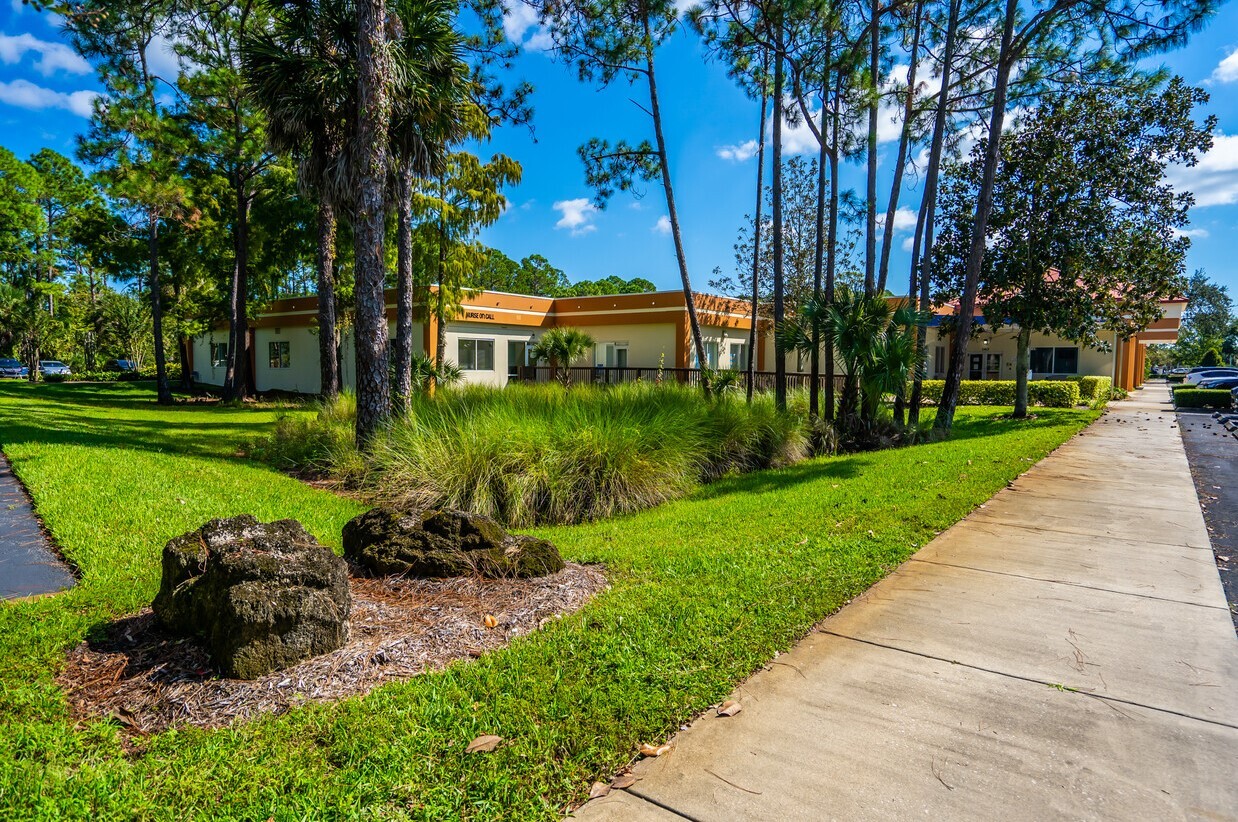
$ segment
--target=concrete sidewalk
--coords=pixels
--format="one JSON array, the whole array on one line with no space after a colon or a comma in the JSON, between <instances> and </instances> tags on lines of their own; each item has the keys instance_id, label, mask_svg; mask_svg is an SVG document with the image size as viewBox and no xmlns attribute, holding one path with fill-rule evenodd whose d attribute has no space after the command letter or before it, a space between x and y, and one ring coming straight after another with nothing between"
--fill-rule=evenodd
<instances>
[{"instance_id":1,"label":"concrete sidewalk","mask_svg":"<svg viewBox=\"0 0 1238 822\"><path fill-rule=\"evenodd\" d=\"M70 570L50 548L24 489L13 475L6 457L0 452L0 600L19 598L57 592L71 587L76 581Z\"/></svg>"},{"instance_id":2,"label":"concrete sidewalk","mask_svg":"<svg viewBox=\"0 0 1238 822\"><path fill-rule=\"evenodd\" d=\"M678 736L672 752L635 766L636 785L585 805L576 816L586 820L1003 819L1238 819L1238 647L1168 395L1164 386L1148 386L1052 454L861 597L736 691L744 711L733 718L706 717Z\"/></svg>"}]
</instances>

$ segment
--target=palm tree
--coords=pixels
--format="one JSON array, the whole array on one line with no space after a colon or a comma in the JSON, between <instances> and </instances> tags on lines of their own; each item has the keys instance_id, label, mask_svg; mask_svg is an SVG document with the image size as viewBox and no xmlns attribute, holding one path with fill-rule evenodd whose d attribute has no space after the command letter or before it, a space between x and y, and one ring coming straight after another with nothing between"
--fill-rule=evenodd
<instances>
[{"instance_id":1,"label":"palm tree","mask_svg":"<svg viewBox=\"0 0 1238 822\"><path fill-rule=\"evenodd\" d=\"M557 379L566 387L570 387L570 367L572 362L581 358L593 348L595 341L590 335L578 329L569 327L559 327L548 330L530 350L530 356L535 362L543 360L547 361L554 372Z\"/></svg>"},{"instance_id":2,"label":"palm tree","mask_svg":"<svg viewBox=\"0 0 1238 822\"><path fill-rule=\"evenodd\" d=\"M358 6L355 0L271 0L275 5L272 29L254 35L247 48L245 67L256 95L269 115L272 147L299 154L302 187L319 198L319 319L323 394L331 395L339 382L335 355L334 242L337 209L356 210L363 204L356 196L373 165L362 156L375 149L368 141L355 139L354 131L360 126L362 49L358 37ZM397 280L398 308L394 371L396 395L406 404L411 381L412 319L411 227L408 207L414 178L438 173L450 144L467 136L463 123L473 87L461 56L461 38L452 25L456 6L443 0L393 0L395 46L377 60L387 73L389 120L383 131L386 175L383 205L395 202L399 211ZM382 331L385 339L385 300L370 292L370 302L382 302Z\"/></svg>"},{"instance_id":3,"label":"palm tree","mask_svg":"<svg viewBox=\"0 0 1238 822\"><path fill-rule=\"evenodd\" d=\"M922 313L906 306L894 307L885 298L838 285L832 302L812 297L801 307L798 315L786 323L777 340L780 351L812 351L814 336L831 341L837 357L843 362L844 383L837 417L844 426L876 420L882 397L900 391L912 374L917 362L914 331L928 321Z\"/></svg>"}]
</instances>

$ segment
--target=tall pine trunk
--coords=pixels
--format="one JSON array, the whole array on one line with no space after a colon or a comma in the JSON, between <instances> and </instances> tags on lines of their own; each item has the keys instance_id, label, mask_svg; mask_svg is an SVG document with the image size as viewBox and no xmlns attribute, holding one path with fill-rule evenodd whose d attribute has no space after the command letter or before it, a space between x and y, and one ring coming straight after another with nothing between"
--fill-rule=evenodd
<instances>
[{"instance_id":1,"label":"tall pine trunk","mask_svg":"<svg viewBox=\"0 0 1238 822\"><path fill-rule=\"evenodd\" d=\"M754 225L751 286L751 325L749 340L747 369L746 399L750 404L753 398L757 355L757 345L760 344L758 333L759 307L759 289L760 251L762 220L764 156L765 152L765 127L767 116L768 97L763 86L761 94L760 123L758 142L758 160ZM763 64L763 77L765 65Z\"/></svg>"},{"instance_id":2,"label":"tall pine trunk","mask_svg":"<svg viewBox=\"0 0 1238 822\"><path fill-rule=\"evenodd\" d=\"M895 164L892 170L893 175L889 200L887 205L878 273L877 293L884 293L887 283L894 231L894 223L901 194L901 185L907 161L915 115L915 94L924 4L923 0L916 3L914 12L913 37L908 67L907 83L908 87L903 112L903 126L901 130ZM914 295L909 293L909 300L914 300ZM899 400L903 399L900 391Z\"/></svg>"},{"instance_id":3,"label":"tall pine trunk","mask_svg":"<svg viewBox=\"0 0 1238 822\"><path fill-rule=\"evenodd\" d=\"M159 264L158 215L152 211L148 213L149 284L152 306L152 318L156 372L157 403L162 404L171 404L173 399L167 373L166 354L164 349L162 291L159 273Z\"/></svg>"},{"instance_id":4,"label":"tall pine trunk","mask_svg":"<svg viewBox=\"0 0 1238 822\"><path fill-rule=\"evenodd\" d=\"M338 396L340 383L335 295L335 266L337 221L333 205L320 195L318 214L316 271L317 275L317 299L320 375L320 395L324 401L332 401Z\"/></svg>"},{"instance_id":5,"label":"tall pine trunk","mask_svg":"<svg viewBox=\"0 0 1238 822\"><path fill-rule=\"evenodd\" d=\"M650 101L650 111L654 126L659 165L684 296L690 333L701 370L701 384L703 390L708 397L712 389L707 370L708 365L695 304L695 298L688 270L670 171L668 155L664 134L659 95L657 87L649 16L647 11L643 17L646 71Z\"/></svg>"},{"instance_id":6,"label":"tall pine trunk","mask_svg":"<svg viewBox=\"0 0 1238 822\"><path fill-rule=\"evenodd\" d=\"M866 146L866 166L865 265L865 294L870 296L876 293L876 206L878 151L878 111L880 96L880 25L881 7L880 0L872 0L870 7L869 47L870 97L868 104L868 116Z\"/></svg>"},{"instance_id":7,"label":"tall pine trunk","mask_svg":"<svg viewBox=\"0 0 1238 822\"><path fill-rule=\"evenodd\" d=\"M836 69L830 120L830 145L829 160L830 170L829 225L824 298L827 305L832 305L835 298L837 259L837 236L840 197L839 170L841 103L843 72L841 68ZM828 332L825 347L825 419L832 422L835 418L836 399L835 394L835 357L833 336Z\"/></svg>"},{"instance_id":8,"label":"tall pine trunk","mask_svg":"<svg viewBox=\"0 0 1238 822\"><path fill-rule=\"evenodd\" d=\"M775 341L775 402L778 410L785 410L787 402L787 387L785 355L777 341L785 320L784 289L784 277L782 161L782 129L784 117L783 99L784 77L784 60L782 52L781 35L776 45L774 72L772 151L772 206L773 256L773 317Z\"/></svg>"},{"instance_id":9,"label":"tall pine trunk","mask_svg":"<svg viewBox=\"0 0 1238 822\"><path fill-rule=\"evenodd\" d=\"M934 426L938 430L947 432L951 429L959 397L960 385L973 323L980 272L984 255L988 221L992 207L996 174L1000 156L1000 137L1004 122L1008 86L1013 63L1012 54L1015 15L1018 9L1018 0L1006 0L1005 13L984 162L973 222L971 242L966 265L964 284L946 379Z\"/></svg>"},{"instance_id":10,"label":"tall pine trunk","mask_svg":"<svg viewBox=\"0 0 1238 822\"><path fill-rule=\"evenodd\" d=\"M385 263L384 259L386 204L386 186L389 158L387 127L390 119L390 66L385 33L387 9L385 0L357 0L358 47L358 114L353 146L360 160L355 221L355 328L357 387L356 439L359 447L366 448L390 415L391 403L388 370L388 332L385 308Z\"/></svg>"},{"instance_id":11,"label":"tall pine trunk","mask_svg":"<svg viewBox=\"0 0 1238 822\"><path fill-rule=\"evenodd\" d=\"M395 409L398 413L406 413L410 405L412 389L411 369L413 321L412 227L411 223L412 189L413 185L411 164L406 163L399 173L399 190L397 224L397 316L394 352L394 369L395 375L393 389Z\"/></svg>"},{"instance_id":12,"label":"tall pine trunk","mask_svg":"<svg viewBox=\"0 0 1238 822\"><path fill-rule=\"evenodd\" d=\"M942 60L941 89L936 110L924 191L913 244L909 296L918 293L917 309L922 312L929 311L937 189L946 131L950 88L956 46L960 0L951 0ZM913 381L909 413L909 424L917 425L919 421L919 410L922 399L923 376L922 371L927 360L927 328L921 325L917 330L917 347L919 367Z\"/></svg>"},{"instance_id":13,"label":"tall pine trunk","mask_svg":"<svg viewBox=\"0 0 1238 822\"><path fill-rule=\"evenodd\" d=\"M820 308L822 298L824 257L825 253L826 188L827 162L829 153L827 149L827 108L826 91L828 84L828 78L822 89L821 102L821 124L819 134L818 169L816 194L814 266L813 281L813 301ZM819 402L820 350L820 321L812 323L811 336L809 416L814 423L820 418ZM830 59L827 51L826 62ZM814 424L814 440L816 429Z\"/></svg>"}]
</instances>

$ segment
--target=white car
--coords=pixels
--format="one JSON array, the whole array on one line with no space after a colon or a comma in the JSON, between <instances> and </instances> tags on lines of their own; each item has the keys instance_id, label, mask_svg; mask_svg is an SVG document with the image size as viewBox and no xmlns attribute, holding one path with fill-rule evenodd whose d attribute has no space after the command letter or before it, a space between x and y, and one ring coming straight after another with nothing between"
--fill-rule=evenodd
<instances>
[{"instance_id":1,"label":"white car","mask_svg":"<svg viewBox=\"0 0 1238 822\"><path fill-rule=\"evenodd\" d=\"M1233 376L1238 376L1238 368L1218 368L1218 369L1198 371L1193 372L1187 375L1184 381L1187 384L1196 385L1203 380L1219 379L1224 377Z\"/></svg>"}]
</instances>

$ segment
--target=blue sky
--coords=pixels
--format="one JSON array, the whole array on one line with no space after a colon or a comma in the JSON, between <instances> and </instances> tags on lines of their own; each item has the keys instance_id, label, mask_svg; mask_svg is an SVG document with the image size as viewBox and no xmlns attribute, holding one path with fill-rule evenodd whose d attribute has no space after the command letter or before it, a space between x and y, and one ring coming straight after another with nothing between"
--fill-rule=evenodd
<instances>
[{"instance_id":1,"label":"blue sky","mask_svg":"<svg viewBox=\"0 0 1238 822\"><path fill-rule=\"evenodd\" d=\"M574 69L558 64L537 49L545 39L524 13L508 17L508 33L528 46L517 62L515 74L534 83L535 130L501 128L483 152L505 152L524 164L523 183L507 191L512 206L481 238L514 258L541 253L573 279L644 276L663 288L678 288L678 276L661 188L650 185L641 197L619 193L604 210L593 209L576 148L592 136L638 140L651 136L647 118L629 99L644 100L644 89L619 84L603 91L577 81ZM679 35L660 53L659 77L673 177L693 283L702 288L717 265L729 273L733 265L732 243L745 213L752 211L756 167L744 144L756 138L758 111L686 32ZM1238 297L1238 125L1238 4L1230 4L1186 47L1157 60L1213 95L1205 111L1219 118L1215 147L1197 167L1176 172L1174 183L1195 192L1188 271L1201 267ZM66 46L53 17L21 7L21 0L0 0L0 144L24 158L47 146L72 156L75 135L84 130L96 84L91 67ZM908 257L902 247L907 235L900 218L892 256L891 287L897 292L906 277ZM793 129L783 142L789 152L814 152L810 135ZM862 186L862 168L846 168L843 187ZM914 177L901 205L913 209L919 197ZM175 61L165 53L162 67L172 73Z\"/></svg>"}]
</instances>

